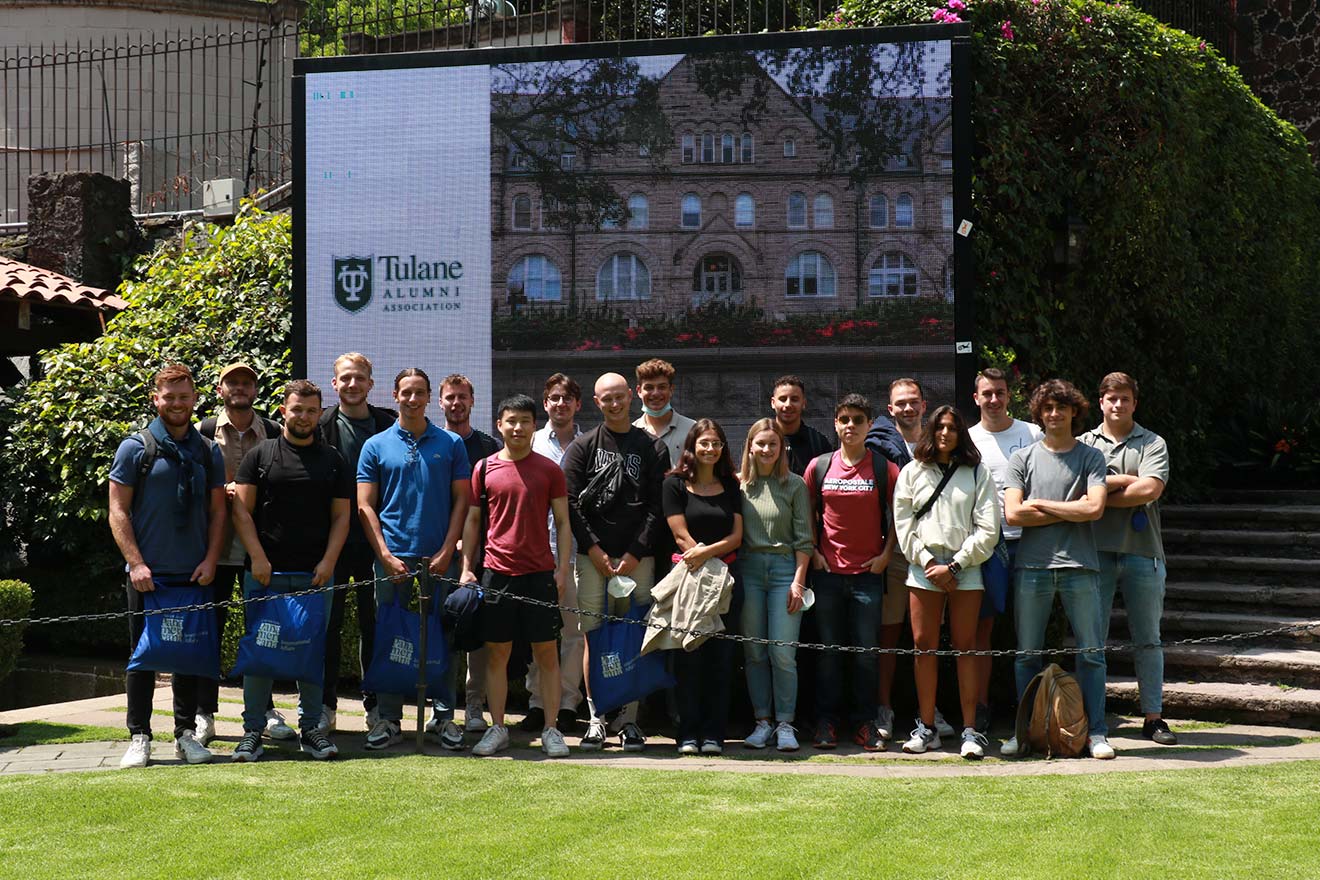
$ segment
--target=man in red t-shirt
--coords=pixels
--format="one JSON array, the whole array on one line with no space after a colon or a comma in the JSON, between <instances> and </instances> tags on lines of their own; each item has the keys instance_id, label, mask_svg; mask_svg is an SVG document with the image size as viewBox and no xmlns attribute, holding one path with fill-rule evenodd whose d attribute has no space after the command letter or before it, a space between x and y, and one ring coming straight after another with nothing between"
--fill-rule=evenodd
<instances>
[{"instance_id":1,"label":"man in red t-shirt","mask_svg":"<svg viewBox=\"0 0 1320 880\"><path fill-rule=\"evenodd\" d=\"M885 574L895 543L890 511L893 490L899 471L896 465L865 448L865 437L872 417L869 402L860 394L847 394L836 406L835 426L841 449L815 458L805 473L817 534L811 579L815 595L813 613L820 642L876 648L885 586ZM817 724L813 745L826 750L837 746L837 726L845 720L857 743L870 752L885 748L876 726L878 671L877 656L866 653L850 654L850 692L845 719L843 709L844 654L825 650L817 660L816 691ZM876 478L876 461L883 463L882 483Z\"/></svg>"},{"instance_id":2,"label":"man in red t-shirt","mask_svg":"<svg viewBox=\"0 0 1320 880\"><path fill-rule=\"evenodd\" d=\"M481 617L487 651L487 696L493 723L473 749L473 755L488 756L509 747L509 735L504 716L508 690L507 667L514 639L528 641L541 672L543 706L547 720L556 718L560 700L557 638L562 619L557 604L543 605L520 601L519 596L550 603L560 602L573 549L564 473L554 461L532 451L536 402L521 393L501 402L496 425L504 441L504 449L482 460L473 470L470 506L463 533L463 583L474 582L481 531L485 520L484 569L481 582L486 595ZM541 731L541 748L549 757L565 757L570 753L559 730L552 725ZM558 567L549 545L549 516L552 512L557 535Z\"/></svg>"}]
</instances>

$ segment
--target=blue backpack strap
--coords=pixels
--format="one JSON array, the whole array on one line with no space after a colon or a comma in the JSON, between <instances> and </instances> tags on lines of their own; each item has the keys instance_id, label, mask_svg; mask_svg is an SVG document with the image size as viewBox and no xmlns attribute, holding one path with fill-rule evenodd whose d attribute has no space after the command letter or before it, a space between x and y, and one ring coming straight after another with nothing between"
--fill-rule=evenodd
<instances>
[{"instance_id":1,"label":"blue backpack strap","mask_svg":"<svg viewBox=\"0 0 1320 880\"><path fill-rule=\"evenodd\" d=\"M140 430L136 435L143 445L143 452L139 460L134 487L134 493L132 501L132 509L136 510L140 503L143 494L141 490L146 477L150 472L159 453L159 448L156 440L149 430Z\"/></svg>"}]
</instances>

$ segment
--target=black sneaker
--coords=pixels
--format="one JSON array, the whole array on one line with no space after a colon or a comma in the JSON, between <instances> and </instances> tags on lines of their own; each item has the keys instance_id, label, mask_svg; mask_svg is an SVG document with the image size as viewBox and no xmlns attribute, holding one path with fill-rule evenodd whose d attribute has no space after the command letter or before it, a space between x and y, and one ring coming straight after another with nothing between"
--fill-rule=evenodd
<instances>
[{"instance_id":1,"label":"black sneaker","mask_svg":"<svg viewBox=\"0 0 1320 880\"><path fill-rule=\"evenodd\" d=\"M646 741L646 737L636 723L629 723L625 724L620 734L621 745L624 751L635 752L639 752L645 749Z\"/></svg>"},{"instance_id":2,"label":"black sneaker","mask_svg":"<svg viewBox=\"0 0 1320 880\"><path fill-rule=\"evenodd\" d=\"M1178 740L1176 736L1170 729L1167 723L1161 718L1145 720L1142 731L1144 737L1162 745L1172 745L1177 744Z\"/></svg>"},{"instance_id":3,"label":"black sneaker","mask_svg":"<svg viewBox=\"0 0 1320 880\"><path fill-rule=\"evenodd\" d=\"M253 762L259 759L265 751L262 745L262 733L257 731L244 732L231 758L231 762L238 763Z\"/></svg>"},{"instance_id":4,"label":"black sneaker","mask_svg":"<svg viewBox=\"0 0 1320 880\"><path fill-rule=\"evenodd\" d=\"M540 707L531 707L524 718L518 725L518 729L523 732L539 734L546 727L544 710Z\"/></svg>"},{"instance_id":5,"label":"black sneaker","mask_svg":"<svg viewBox=\"0 0 1320 880\"><path fill-rule=\"evenodd\" d=\"M817 723L813 746L818 749L833 749L837 747L837 737L834 724L829 721L823 720Z\"/></svg>"},{"instance_id":6,"label":"black sneaker","mask_svg":"<svg viewBox=\"0 0 1320 880\"><path fill-rule=\"evenodd\" d=\"M866 721L859 725L853 740L862 747L864 751L871 752L883 751L885 746L875 723L871 721Z\"/></svg>"},{"instance_id":7,"label":"black sneaker","mask_svg":"<svg viewBox=\"0 0 1320 880\"><path fill-rule=\"evenodd\" d=\"M338 747L319 729L303 730L300 734L299 742L301 751L312 756L315 760L324 760L338 756Z\"/></svg>"},{"instance_id":8,"label":"black sneaker","mask_svg":"<svg viewBox=\"0 0 1320 880\"><path fill-rule=\"evenodd\" d=\"M571 733L577 729L578 719L575 711L570 709L562 709L558 712L555 727L562 733Z\"/></svg>"}]
</instances>

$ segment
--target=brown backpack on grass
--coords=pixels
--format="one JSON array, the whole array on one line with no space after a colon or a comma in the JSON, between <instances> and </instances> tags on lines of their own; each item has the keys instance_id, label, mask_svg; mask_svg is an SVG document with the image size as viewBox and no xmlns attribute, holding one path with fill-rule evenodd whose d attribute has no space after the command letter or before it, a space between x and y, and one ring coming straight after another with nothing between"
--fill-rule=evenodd
<instances>
[{"instance_id":1,"label":"brown backpack on grass","mask_svg":"<svg viewBox=\"0 0 1320 880\"><path fill-rule=\"evenodd\" d=\"M1032 679L1020 700L1016 722L1016 735L1019 746L1019 755L1026 755L1033 749L1043 752L1049 757L1077 757L1083 754L1087 746L1089 725L1080 688L1075 678L1053 662Z\"/></svg>"}]
</instances>

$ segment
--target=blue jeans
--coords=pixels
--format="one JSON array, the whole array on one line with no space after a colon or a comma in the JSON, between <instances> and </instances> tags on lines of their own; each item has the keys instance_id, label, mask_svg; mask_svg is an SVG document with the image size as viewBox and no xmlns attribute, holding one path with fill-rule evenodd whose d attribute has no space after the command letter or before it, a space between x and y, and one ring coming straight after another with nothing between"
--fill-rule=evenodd
<instances>
[{"instance_id":1,"label":"blue jeans","mask_svg":"<svg viewBox=\"0 0 1320 880\"><path fill-rule=\"evenodd\" d=\"M1015 573L1015 619L1019 651L1042 649L1056 591L1060 596L1078 647L1083 649L1104 645L1101 603L1097 572L1078 568L1050 569L1020 568ZM1076 654L1075 674L1081 690L1091 735L1106 735L1105 706L1106 663L1103 652ZM1017 692L1020 700L1031 680L1043 667L1043 655L1019 656L1015 662Z\"/></svg>"},{"instance_id":2,"label":"blue jeans","mask_svg":"<svg viewBox=\"0 0 1320 880\"><path fill-rule=\"evenodd\" d=\"M799 635L802 612L789 614L787 610L788 595L796 567L794 555L757 552L740 553L743 592L742 631L744 635L795 642ZM794 720L798 686L796 648L745 642L744 649L749 694L756 718L770 718L773 696L773 716L776 721L790 723Z\"/></svg>"},{"instance_id":3,"label":"blue jeans","mask_svg":"<svg viewBox=\"0 0 1320 880\"><path fill-rule=\"evenodd\" d=\"M398 583L388 579L382 565L377 561L374 566L377 578L375 589L377 610L382 605L394 601L397 594L405 603L411 593L417 578L406 578ZM405 695L378 693L377 698L377 707L380 719L401 723ZM411 572L424 565L425 560L417 557L398 557ZM443 583L434 583L431 599L433 603L443 601L446 594ZM452 698L443 701L448 708L448 717L453 718ZM436 699L437 705L441 705L442 699Z\"/></svg>"},{"instance_id":4,"label":"blue jeans","mask_svg":"<svg viewBox=\"0 0 1320 880\"><path fill-rule=\"evenodd\" d=\"M815 570L812 574L812 584L816 600L811 612L815 617L818 639L823 643L871 648L877 646L885 583L885 575L868 573L844 575ZM875 719L878 709L878 656L870 653L849 654L851 697L846 720L853 725ZM841 712L844 670L844 654L826 650L817 659L816 693L818 721L828 721L838 724L844 719Z\"/></svg>"},{"instance_id":5,"label":"blue jeans","mask_svg":"<svg viewBox=\"0 0 1320 880\"><path fill-rule=\"evenodd\" d=\"M1132 644L1158 646L1135 651L1134 665L1138 686L1141 710L1145 715L1162 713L1162 698L1164 663L1160 629L1165 591L1166 569L1163 559L1102 551L1099 555L1100 566L1099 585L1103 626L1102 637L1107 641L1115 593L1121 588Z\"/></svg>"},{"instance_id":6,"label":"blue jeans","mask_svg":"<svg viewBox=\"0 0 1320 880\"><path fill-rule=\"evenodd\" d=\"M270 704L274 683L272 679L245 674L243 680L244 709L242 715L244 731L249 732L260 732L265 730L267 709ZM263 588L248 571L243 574L243 595L245 599L267 593L285 593L305 590L311 588L311 576L303 574L272 574L269 585ZM305 732L315 728L321 719L323 687L321 683L298 681L297 685L299 693L299 728ZM332 594L328 592L319 595L325 602L325 617L329 616Z\"/></svg>"}]
</instances>

